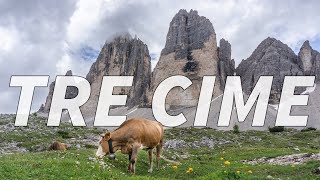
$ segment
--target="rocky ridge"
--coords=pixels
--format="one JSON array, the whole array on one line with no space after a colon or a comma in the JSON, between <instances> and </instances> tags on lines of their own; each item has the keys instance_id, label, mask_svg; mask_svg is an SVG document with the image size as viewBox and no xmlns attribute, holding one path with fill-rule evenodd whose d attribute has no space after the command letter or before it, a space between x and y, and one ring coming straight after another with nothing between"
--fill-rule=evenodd
<instances>
[{"instance_id":1,"label":"rocky ridge","mask_svg":"<svg viewBox=\"0 0 320 180\"><path fill-rule=\"evenodd\" d=\"M135 106L141 106L150 105L155 88L166 78L175 75L183 75L191 79L193 84L187 91L180 93L180 89L176 88L171 91L167 97L169 105L189 106L193 106L197 105L203 75L216 75L216 83L214 92L214 96L218 96L222 93L227 75L233 75L235 71L235 64L233 59L231 59L231 44L224 39L220 39L219 48L217 45L215 31L210 21L205 17L199 16L197 11L192 10L188 12L185 10L180 10L171 21L165 46L161 53L160 59L151 75L150 58L147 46L140 39L132 38L128 33L117 37L112 41L106 43L103 47L96 61L92 65L86 77L86 79L90 82L92 91L89 99L86 104L81 107L82 112L86 118L94 116L99 96L102 79L104 75L134 75L134 80L132 88L115 88L115 94L128 94L127 107L129 109ZM39 112L49 112L54 86L54 81L50 86L50 90L45 104L40 108Z\"/></svg>"},{"instance_id":2,"label":"rocky ridge","mask_svg":"<svg viewBox=\"0 0 320 180\"><path fill-rule=\"evenodd\" d=\"M240 63L236 70L237 75L241 76L243 88L246 94L250 94L255 84L258 80L261 75L270 75L274 77L272 88L271 97L270 96L271 103L278 103L280 98L284 77L287 76L314 75L316 76L316 82L319 83L320 71L320 53L315 50L313 50L308 41L304 42L297 56L287 45L276 39L268 37L268 38L261 42L258 46L254 51L250 57ZM306 88L298 88L297 93L303 92Z\"/></svg>"},{"instance_id":3,"label":"rocky ridge","mask_svg":"<svg viewBox=\"0 0 320 180\"><path fill-rule=\"evenodd\" d=\"M276 39L268 37L268 38L262 41L254 51L250 57L240 63L236 70L237 75L241 76L242 84L243 89L246 94L250 94L254 87L260 76L265 75L274 76L272 87L271 100L278 102L280 98L283 82L285 76L295 76L304 74L302 70L298 64L298 57L287 45Z\"/></svg>"},{"instance_id":4,"label":"rocky ridge","mask_svg":"<svg viewBox=\"0 0 320 180\"><path fill-rule=\"evenodd\" d=\"M175 88L171 90L167 97L168 112L174 114L183 112L188 120L183 126L192 126L202 82L202 77L206 75L215 75L216 79L213 97L214 99L211 104L208 127L217 128L214 122L217 122L222 98L221 96L226 82L226 77L235 74L241 76L242 84L244 92L249 95L261 75L269 75L274 77L271 94L270 103L279 103L280 95L282 88L283 80L285 76L316 75L318 83L320 75L320 54L311 47L308 41L303 44L297 56L287 45L276 39L269 37L261 42L251 55L250 57L242 61L236 69L234 60L232 58L231 49L231 45L226 39L221 39L218 46L214 29L210 21L205 17L198 15L197 11L192 10L188 12L185 10L180 10L173 18L170 24L168 32L165 46L161 53L161 56L154 70L151 75L150 57L147 45L137 38L133 38L127 34L122 35L107 43L103 47L96 62L92 65L86 77L90 83L92 88L92 92L90 98L86 104L80 108L86 119L94 117L99 96L102 79L104 75L134 75L134 80L132 88L115 88L114 94L128 94L127 106L119 109L113 108L110 113L114 115L128 115L128 118L137 117L144 117L150 119L154 119L151 109L146 107L151 104L152 99L155 88L165 79L174 75L183 75L189 78L193 83L188 89L184 91L180 88ZM276 115L276 111L273 107L269 106L266 120L269 126L273 126ZM54 81L50 86L50 91L45 104L41 107L41 112L48 112L50 106L54 85ZM314 97L309 108L308 113L315 114L310 112L317 108L319 104ZM243 130L250 129L250 114L248 122L243 125L239 124ZM237 124L237 119L233 112L231 123L232 125ZM317 96L319 86L315 92L310 94L312 96ZM66 97L71 97L73 90L71 93L67 93ZM299 93L305 90L300 88L297 92ZM297 111L298 114L306 114L301 111ZM308 117L317 117L317 115L311 115ZM314 126L313 120L310 125ZM266 130L267 126L261 129Z\"/></svg>"}]
</instances>

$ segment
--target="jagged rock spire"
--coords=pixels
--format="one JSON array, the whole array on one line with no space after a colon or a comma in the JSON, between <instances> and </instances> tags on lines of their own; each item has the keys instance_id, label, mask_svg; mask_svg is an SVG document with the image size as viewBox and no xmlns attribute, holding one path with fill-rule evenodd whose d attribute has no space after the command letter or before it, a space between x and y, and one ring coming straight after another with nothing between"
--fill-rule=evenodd
<instances>
[{"instance_id":1,"label":"jagged rock spire","mask_svg":"<svg viewBox=\"0 0 320 180\"><path fill-rule=\"evenodd\" d=\"M199 16L197 11L191 9L189 13L186 10L182 9L174 16L170 24L165 47L162 51L161 55L166 55L170 53L175 52L176 54L175 59L182 59L190 55L190 51L195 49L199 49L203 47L205 42L209 40L209 37L213 34L215 34L214 29L210 21L206 18L202 16Z\"/></svg>"},{"instance_id":2,"label":"jagged rock spire","mask_svg":"<svg viewBox=\"0 0 320 180\"><path fill-rule=\"evenodd\" d=\"M115 37L112 42L107 42L103 47L96 61L92 65L86 77L86 79L90 82L91 86L91 95L88 101L82 108L84 116L93 116L95 113L100 92L101 85L102 79L104 75L111 75L120 76L129 75L134 76L133 84L131 88L115 88L114 94L128 94L127 102L127 106L130 108L134 106L146 104L147 100L147 92L149 88L150 84L151 74L151 60L148 49L147 45L138 38L132 38L132 36L127 34Z\"/></svg>"},{"instance_id":3,"label":"jagged rock spire","mask_svg":"<svg viewBox=\"0 0 320 180\"><path fill-rule=\"evenodd\" d=\"M319 81L320 75L320 53L315 50L313 50L308 40L306 40L300 49L298 56L298 63L300 67L304 72L304 75L316 75L317 77L317 82Z\"/></svg>"},{"instance_id":4,"label":"jagged rock spire","mask_svg":"<svg viewBox=\"0 0 320 180\"><path fill-rule=\"evenodd\" d=\"M55 83L55 81L54 81L50 84L49 88L49 92L47 96L45 104L42 104L38 111L38 112L47 113L50 111L51 104L54 91ZM71 99L77 96L78 92L78 89L75 87L67 87L66 93L65 97L68 99ZM66 76L72 76L73 74L71 70L68 70L65 75Z\"/></svg>"},{"instance_id":5,"label":"jagged rock spire","mask_svg":"<svg viewBox=\"0 0 320 180\"><path fill-rule=\"evenodd\" d=\"M219 68L221 83L222 88L224 88L227 76L231 76L234 75L235 69L235 63L233 59L231 59L231 45L227 40L223 39L221 39L219 45L218 51L219 61Z\"/></svg>"},{"instance_id":6,"label":"jagged rock spire","mask_svg":"<svg viewBox=\"0 0 320 180\"><path fill-rule=\"evenodd\" d=\"M217 75L214 93L214 96L221 94L219 70L219 61L217 49L216 35L213 27L210 21L206 18L202 16L199 16L197 11L191 10L188 12L185 10L180 10L173 18L170 24L165 46L161 53L161 56L153 72L151 92L149 96L149 102L151 102L153 95L153 93L158 85L165 79L171 76L178 75L182 75L187 77L192 80L193 84L185 91L183 91L178 88L171 90L167 97L167 105L172 107L177 106L196 106L198 102L198 99L203 76L208 75Z\"/></svg>"}]
</instances>

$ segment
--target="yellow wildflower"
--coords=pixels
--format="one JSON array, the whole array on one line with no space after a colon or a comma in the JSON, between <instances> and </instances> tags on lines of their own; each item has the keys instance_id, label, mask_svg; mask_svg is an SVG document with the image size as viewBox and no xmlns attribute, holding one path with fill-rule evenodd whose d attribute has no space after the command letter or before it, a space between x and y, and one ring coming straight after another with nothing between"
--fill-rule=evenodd
<instances>
[{"instance_id":1,"label":"yellow wildflower","mask_svg":"<svg viewBox=\"0 0 320 180\"><path fill-rule=\"evenodd\" d=\"M188 171L187 169L186 173L190 173L189 169Z\"/></svg>"},{"instance_id":2,"label":"yellow wildflower","mask_svg":"<svg viewBox=\"0 0 320 180\"><path fill-rule=\"evenodd\" d=\"M190 167L188 170L188 171L192 172L193 170L194 169Z\"/></svg>"},{"instance_id":3,"label":"yellow wildflower","mask_svg":"<svg viewBox=\"0 0 320 180\"><path fill-rule=\"evenodd\" d=\"M250 170L247 172L250 174L254 173Z\"/></svg>"},{"instance_id":4,"label":"yellow wildflower","mask_svg":"<svg viewBox=\"0 0 320 180\"><path fill-rule=\"evenodd\" d=\"M238 171L236 171L237 174L241 174L240 173L239 169Z\"/></svg>"},{"instance_id":5,"label":"yellow wildflower","mask_svg":"<svg viewBox=\"0 0 320 180\"><path fill-rule=\"evenodd\" d=\"M220 160L224 160L223 156L222 158L221 156Z\"/></svg>"},{"instance_id":6,"label":"yellow wildflower","mask_svg":"<svg viewBox=\"0 0 320 180\"><path fill-rule=\"evenodd\" d=\"M232 164L228 161L225 161L224 164L225 165L229 165Z\"/></svg>"},{"instance_id":7,"label":"yellow wildflower","mask_svg":"<svg viewBox=\"0 0 320 180\"><path fill-rule=\"evenodd\" d=\"M176 166L172 166L172 169L177 169L179 167Z\"/></svg>"}]
</instances>

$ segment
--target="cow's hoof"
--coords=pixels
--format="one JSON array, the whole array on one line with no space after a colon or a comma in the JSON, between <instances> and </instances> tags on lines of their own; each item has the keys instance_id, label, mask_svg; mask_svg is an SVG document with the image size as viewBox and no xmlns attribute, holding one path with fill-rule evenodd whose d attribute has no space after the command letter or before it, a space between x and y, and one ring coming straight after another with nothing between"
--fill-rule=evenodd
<instances>
[{"instance_id":1,"label":"cow's hoof","mask_svg":"<svg viewBox=\"0 0 320 180\"><path fill-rule=\"evenodd\" d=\"M150 169L149 168L148 173L152 173L152 171L154 170Z\"/></svg>"}]
</instances>

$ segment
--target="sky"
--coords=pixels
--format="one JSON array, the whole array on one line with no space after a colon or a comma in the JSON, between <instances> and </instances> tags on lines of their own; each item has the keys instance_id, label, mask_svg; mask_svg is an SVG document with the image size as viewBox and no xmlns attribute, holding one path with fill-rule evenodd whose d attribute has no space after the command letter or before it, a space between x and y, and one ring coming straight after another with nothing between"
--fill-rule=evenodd
<instances>
[{"instance_id":1,"label":"sky","mask_svg":"<svg viewBox=\"0 0 320 180\"><path fill-rule=\"evenodd\" d=\"M207 17L213 24L218 41L223 37L232 44L232 56L237 64L248 57L263 39L270 37L274 37L285 43L297 53L305 40L309 40L313 49L320 50L320 1L314 0L307 1L291 0L209 0L88 0L30 0L26 1L14 0L0 0L0 113L15 113L17 108L20 88L8 87L11 75L50 75L50 82L54 80L56 75L64 75L70 68L74 74L85 77L91 65L95 60L104 44L111 41L117 35L128 32L133 36L135 35L148 45L153 67L157 63L161 51L164 46L170 22L174 15L181 9L193 9L198 11L199 15ZM36 111L45 100L49 88L44 87L36 89L31 111Z\"/></svg>"}]
</instances>

